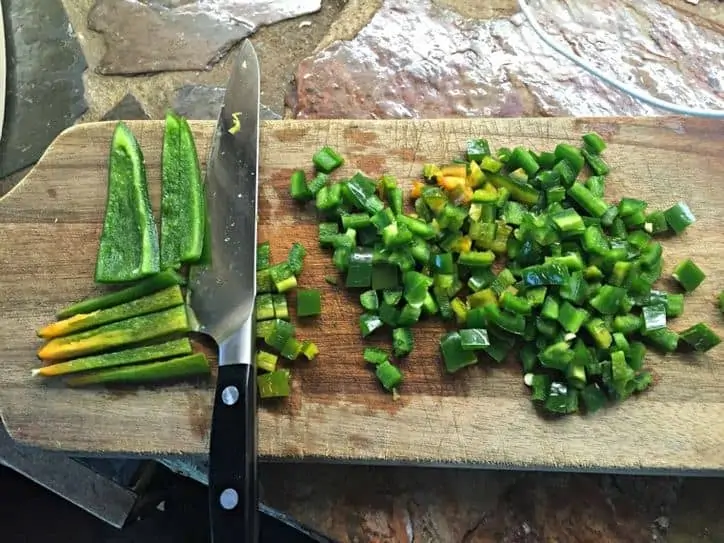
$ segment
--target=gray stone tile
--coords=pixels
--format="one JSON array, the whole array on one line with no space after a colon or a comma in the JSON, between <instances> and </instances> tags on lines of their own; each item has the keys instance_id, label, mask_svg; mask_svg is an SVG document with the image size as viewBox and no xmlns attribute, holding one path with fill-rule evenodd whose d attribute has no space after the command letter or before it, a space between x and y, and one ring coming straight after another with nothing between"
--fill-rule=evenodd
<instances>
[{"instance_id":1,"label":"gray stone tile","mask_svg":"<svg viewBox=\"0 0 724 543\"><path fill-rule=\"evenodd\" d=\"M149 115L147 114L142 105L133 94L128 93L110 110L101 118L102 121L123 120L145 120L150 119Z\"/></svg>"},{"instance_id":2,"label":"gray stone tile","mask_svg":"<svg viewBox=\"0 0 724 543\"><path fill-rule=\"evenodd\" d=\"M222 58L235 43L255 32L258 27L317 11L321 6L321 0L262 0L247 2L220 0L97 0L88 17L88 28L103 34L107 49L97 69L100 74L135 74L174 70L207 70Z\"/></svg>"},{"instance_id":3,"label":"gray stone tile","mask_svg":"<svg viewBox=\"0 0 724 543\"><path fill-rule=\"evenodd\" d=\"M7 48L7 64L8 70L5 117L5 122L0 150L0 179L35 162L58 134L73 123L87 108L84 96L83 73L86 68L86 61L60 0L2 0Z\"/></svg>"}]
</instances>

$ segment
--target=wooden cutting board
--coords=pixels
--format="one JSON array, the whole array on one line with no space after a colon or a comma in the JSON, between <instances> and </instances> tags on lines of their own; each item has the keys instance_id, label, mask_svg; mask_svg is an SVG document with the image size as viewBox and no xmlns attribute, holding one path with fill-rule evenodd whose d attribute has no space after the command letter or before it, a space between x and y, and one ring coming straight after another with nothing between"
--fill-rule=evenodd
<instances>
[{"instance_id":1,"label":"wooden cutting board","mask_svg":"<svg viewBox=\"0 0 724 543\"><path fill-rule=\"evenodd\" d=\"M329 255L318 248L314 217L289 200L289 174L300 165L311 171L311 154L324 143L334 146L348 158L342 176L360 169L375 177L389 172L407 183L418 175L424 162L445 162L460 154L468 138L484 136L496 147L523 144L543 151L562 141L579 142L580 135L595 128L611 142L605 156L613 168L607 197L634 196L648 200L653 209L686 200L699 220L684 235L665 242L665 274L685 257L692 257L709 275L705 283L687 298L686 313L673 324L678 331L702 319L724 334L714 297L724 286L724 194L721 190L724 167L724 122L689 119L555 119L390 121L274 121L264 123L261 134L260 238L271 240L274 260L282 260L293 240L303 241L309 253L300 284L323 289L324 315L301 326L299 336L315 340L322 352L314 362L293 362L293 393L290 400L264 404L259 412L260 455L264 458L341 460L611 470L718 470L724 467L724 346L699 356L649 356L648 364L656 374L656 384L649 392L592 416L570 416L560 420L544 420L534 412L517 366L485 363L450 376L443 373L437 350L442 327L434 322L415 330L416 350L402 366L407 377L398 402L383 392L361 358L362 346L357 321L361 309L354 297L325 283L323 276L335 273ZM60 135L27 178L0 202L0 406L5 425L14 438L32 445L71 451L134 453L203 453L207 450L212 390L211 383L145 388L134 391L71 390L45 385L29 376L39 343L33 332L59 308L93 293L93 269L106 192L106 162L113 123L77 125ZM129 122L144 150L152 196L158 202L162 121ZM193 122L200 156L206 158L213 127L212 122Z\"/></svg>"}]
</instances>

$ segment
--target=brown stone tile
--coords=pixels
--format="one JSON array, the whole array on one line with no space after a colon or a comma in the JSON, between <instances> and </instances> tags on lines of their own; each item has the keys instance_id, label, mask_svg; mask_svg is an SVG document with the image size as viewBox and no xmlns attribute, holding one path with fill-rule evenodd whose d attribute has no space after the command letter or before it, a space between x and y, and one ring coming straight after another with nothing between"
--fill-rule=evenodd
<instances>
[{"instance_id":1,"label":"brown stone tile","mask_svg":"<svg viewBox=\"0 0 724 543\"><path fill-rule=\"evenodd\" d=\"M496 1L497 9L478 9L481 16L493 14L492 19L465 18L475 10L460 7L460 2L386 0L371 21L351 40L336 42L301 63L296 74L296 91L287 98L297 118L350 118L488 116L578 115L649 115L659 112L607 86L548 48L517 15L510 15L508 2ZM721 29L707 24L693 25L681 13L654 0L629 0L625 2L583 0L531 2L542 25L570 47L623 80L632 81L663 98L700 107L724 107L724 82L721 67L711 60L724 57L724 36Z\"/></svg>"}]
</instances>

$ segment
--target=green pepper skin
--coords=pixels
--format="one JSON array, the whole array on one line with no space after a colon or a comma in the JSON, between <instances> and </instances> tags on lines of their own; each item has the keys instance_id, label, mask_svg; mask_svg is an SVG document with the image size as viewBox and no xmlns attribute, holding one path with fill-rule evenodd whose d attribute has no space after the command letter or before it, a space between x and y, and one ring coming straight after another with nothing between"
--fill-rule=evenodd
<instances>
[{"instance_id":1,"label":"green pepper skin","mask_svg":"<svg viewBox=\"0 0 724 543\"><path fill-rule=\"evenodd\" d=\"M161 236L160 243L160 264L162 269L177 269L184 263L192 263L200 259L204 243L205 217L205 198L198 158L193 135L186 119L168 111L166 114L162 156Z\"/></svg>"},{"instance_id":2,"label":"green pepper skin","mask_svg":"<svg viewBox=\"0 0 724 543\"><path fill-rule=\"evenodd\" d=\"M197 353L173 359L107 369L68 378L66 384L72 387L78 387L99 384L122 383L135 383L156 382L164 380L178 379L191 376L206 375L210 373L209 363L205 355L201 353Z\"/></svg>"},{"instance_id":3,"label":"green pepper skin","mask_svg":"<svg viewBox=\"0 0 724 543\"><path fill-rule=\"evenodd\" d=\"M120 283L132 281L158 273L160 269L160 257L158 235L149 198L143 153L135 137L126 124L121 121L116 126L112 139L108 170L108 185L104 221L96 260L95 281L99 283Z\"/></svg>"}]
</instances>

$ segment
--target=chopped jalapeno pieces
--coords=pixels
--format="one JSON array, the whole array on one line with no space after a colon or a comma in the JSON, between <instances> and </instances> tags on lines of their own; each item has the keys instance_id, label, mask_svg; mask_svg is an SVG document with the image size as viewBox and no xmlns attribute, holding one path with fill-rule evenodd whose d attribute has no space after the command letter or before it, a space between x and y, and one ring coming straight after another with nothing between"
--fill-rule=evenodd
<instances>
[{"instance_id":1,"label":"chopped jalapeno pieces","mask_svg":"<svg viewBox=\"0 0 724 543\"><path fill-rule=\"evenodd\" d=\"M715 348L722 340L703 322L678 333L667 327L667 320L683 315L686 296L653 289L664 269L663 245L653 237L668 232L681 233L697 220L683 201L665 210L650 210L646 200L624 195L613 206L605 196L610 168L603 156L607 144L598 132L583 134L579 144L561 143L546 151L521 146L493 150L486 139L470 139L463 156L446 164L425 164L410 193L413 212L405 212L405 195L396 178L381 171L376 181L359 171L349 179L333 180L330 173L345 163L343 156L325 145L313 157L317 177L307 179L302 169L292 172L289 191L293 200L314 201L322 221L319 227L319 245L330 250L335 268L346 273L345 286L362 289L360 329L363 338L384 327L390 327L394 357L407 357L413 349L413 328L419 321L436 317L459 330L450 330L440 338L440 354L448 374L478 362L477 351L484 351L486 362L502 362L510 352L518 355L533 401L554 414L570 414L581 409L593 414L612 400L620 401L651 386L654 378L644 367L647 344L660 351L674 352L681 342L697 352ZM262 244L258 248L256 316L267 344L286 358L317 356L314 344L295 339L293 326L280 319L289 318L284 292L296 288L306 251L300 244L294 244L286 262L271 265L269 246ZM403 376L382 348L366 347L362 358L373 365L383 387L395 394ZM675 267L673 275L687 293L692 293L706 276L689 258ZM319 291L312 289L297 290L297 316L316 315L321 311ZM276 355L259 351L258 366L275 374ZM724 291L717 301L724 314Z\"/></svg>"}]
</instances>

